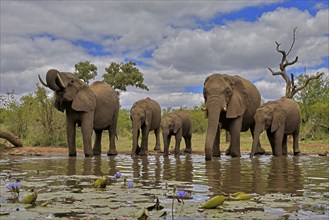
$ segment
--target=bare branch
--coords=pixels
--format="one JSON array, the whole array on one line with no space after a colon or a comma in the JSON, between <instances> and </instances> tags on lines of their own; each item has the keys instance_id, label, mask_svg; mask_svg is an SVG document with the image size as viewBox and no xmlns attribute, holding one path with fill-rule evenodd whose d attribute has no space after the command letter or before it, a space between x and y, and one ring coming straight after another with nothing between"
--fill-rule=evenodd
<instances>
[{"instance_id":1,"label":"bare branch","mask_svg":"<svg viewBox=\"0 0 329 220\"><path fill-rule=\"evenodd\" d=\"M291 65L295 64L298 60L298 56L296 56L295 60L291 62L289 62L287 61L283 66L284 68L290 65Z\"/></svg>"},{"instance_id":2,"label":"bare branch","mask_svg":"<svg viewBox=\"0 0 329 220\"><path fill-rule=\"evenodd\" d=\"M289 54L292 50L295 43L296 37L296 33L297 27L298 26L294 27L293 32L293 40L290 48L287 54L288 57Z\"/></svg>"},{"instance_id":3,"label":"bare branch","mask_svg":"<svg viewBox=\"0 0 329 220\"><path fill-rule=\"evenodd\" d=\"M318 71L316 74L309 77L305 80L304 84L299 87L296 88L292 90L291 94L291 98L292 97L298 92L303 89L308 85L311 80L315 80L320 78L324 73L324 72L319 73Z\"/></svg>"},{"instance_id":4,"label":"bare branch","mask_svg":"<svg viewBox=\"0 0 329 220\"><path fill-rule=\"evenodd\" d=\"M276 76L274 75L280 75L284 74L280 71L274 72L269 66L268 69L272 74L272 75Z\"/></svg>"},{"instance_id":5,"label":"bare branch","mask_svg":"<svg viewBox=\"0 0 329 220\"><path fill-rule=\"evenodd\" d=\"M281 44L276 41L275 42L277 46L276 48L277 52L278 52L282 54L282 58L281 63L280 65L284 63L286 59L287 56L285 51L279 49L279 48Z\"/></svg>"}]
</instances>

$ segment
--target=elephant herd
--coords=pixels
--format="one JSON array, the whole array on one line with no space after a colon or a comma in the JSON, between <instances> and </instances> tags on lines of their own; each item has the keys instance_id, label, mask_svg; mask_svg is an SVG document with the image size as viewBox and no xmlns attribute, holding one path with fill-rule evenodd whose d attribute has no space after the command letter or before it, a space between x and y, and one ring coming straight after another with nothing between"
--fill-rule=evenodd
<instances>
[{"instance_id":1,"label":"elephant herd","mask_svg":"<svg viewBox=\"0 0 329 220\"><path fill-rule=\"evenodd\" d=\"M279 156L287 154L287 135L293 135L293 149L294 155L299 154L298 140L300 121L300 110L298 105L295 101L285 98L268 102L261 106L261 97L259 92L253 84L242 77L223 74L212 74L205 79L203 93L205 104L205 113L208 123L205 144L205 159L210 160L214 157L220 157L220 129L226 129L231 136L229 146L225 153L234 157L240 157L240 132L250 130L253 138L253 142L250 157L256 154L265 154L259 141L260 134L266 130L273 154ZM39 74L39 79L42 84L55 92L55 107L60 111L66 111L66 128L69 156L76 156L76 125L81 127L84 149L85 157L101 154L101 139L103 130L108 130L110 142L107 155L117 155L115 139L120 105L118 94L111 85L98 81L89 85L78 78L74 73L62 72L51 68L46 75L46 82L43 81ZM191 119L187 111L179 110L161 118L161 109L159 104L154 100L147 98L135 102L130 110L130 118L132 122L132 155L146 155L148 150L148 138L150 130L155 132L156 143L154 150L160 150L160 129L162 130L164 149L164 156L168 155L171 136L175 135L175 154L180 153L180 143L183 137L186 145L185 152L191 153L192 124ZM93 149L91 143L93 130L96 136ZM138 141L141 133L142 138L140 147Z\"/></svg>"}]
</instances>

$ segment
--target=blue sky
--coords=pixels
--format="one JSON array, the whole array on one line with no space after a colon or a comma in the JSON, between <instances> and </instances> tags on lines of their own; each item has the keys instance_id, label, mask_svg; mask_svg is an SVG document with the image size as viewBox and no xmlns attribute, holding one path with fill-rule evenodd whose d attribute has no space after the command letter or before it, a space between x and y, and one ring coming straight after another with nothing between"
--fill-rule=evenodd
<instances>
[{"instance_id":1,"label":"blue sky","mask_svg":"<svg viewBox=\"0 0 329 220\"><path fill-rule=\"evenodd\" d=\"M162 107L194 106L203 103L202 88L204 80L208 75L218 72L242 76L253 82L260 91L264 100L271 100L281 97L284 91L284 79L272 76L267 67L277 70L281 57L276 51L275 41L281 42L282 49L287 50L291 45L293 27L297 26L296 43L288 59L292 60L299 55L299 62L288 69L289 73L304 73L305 67L308 75L323 71L328 76L329 26L328 1L306 1L302 0L288 1L275 0L271 1L141 1L30 1L1 1L1 73L0 90L1 94L14 90L18 97L35 91L38 80L37 73L44 77L48 69L55 68L61 71L74 71L74 65L79 62L89 60L99 68L96 80L101 80L106 68L113 62L123 62L134 61L143 73L145 82L151 91L145 91L130 87L128 91L121 94L121 105L125 108L129 108L135 100L147 97L155 98Z\"/></svg>"}]
</instances>

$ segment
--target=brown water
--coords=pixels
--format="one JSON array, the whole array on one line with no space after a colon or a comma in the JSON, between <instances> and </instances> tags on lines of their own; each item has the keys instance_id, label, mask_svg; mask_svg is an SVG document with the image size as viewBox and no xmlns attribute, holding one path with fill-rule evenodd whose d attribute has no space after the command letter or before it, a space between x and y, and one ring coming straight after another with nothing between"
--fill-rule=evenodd
<instances>
[{"instance_id":1,"label":"brown water","mask_svg":"<svg viewBox=\"0 0 329 220\"><path fill-rule=\"evenodd\" d=\"M185 155L164 157L160 155L150 155L146 157L138 157L132 158L128 155L119 155L114 157L103 157L86 158L82 157L72 158L64 156L49 157L25 156L1 156L0 161L0 175L2 187L9 182L8 177L21 179L25 185L34 185L38 183L45 187L65 186L69 187L77 184L77 180L69 177L79 176L86 177L86 182L90 176L112 176L119 171L127 179L154 189L162 186L166 182L178 182L193 193L193 197L196 202L204 201L213 195L233 193L239 191L243 191L247 193L261 195L275 193L300 195L306 197L318 196L328 198L329 186L329 158L316 156L284 157L262 156L251 159L246 155L240 158L223 157L214 159L206 162L203 155ZM1 195L0 200L2 204L10 202ZM322 212L322 217L328 216L328 204L327 209Z\"/></svg>"}]
</instances>

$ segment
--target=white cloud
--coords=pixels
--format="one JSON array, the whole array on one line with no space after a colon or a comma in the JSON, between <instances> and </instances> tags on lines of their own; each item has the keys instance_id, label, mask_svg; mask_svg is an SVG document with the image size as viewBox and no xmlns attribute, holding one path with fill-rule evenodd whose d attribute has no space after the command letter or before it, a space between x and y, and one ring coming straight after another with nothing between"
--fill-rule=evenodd
<instances>
[{"instance_id":1,"label":"white cloud","mask_svg":"<svg viewBox=\"0 0 329 220\"><path fill-rule=\"evenodd\" d=\"M275 49L275 40L282 43L282 48L286 49L290 46L293 26L298 26L296 44L291 56L291 60L298 54L299 60L295 67L311 67L322 63L322 57L328 56L329 45L328 40L328 9L321 9L313 16L305 10L280 8L273 11L266 12L255 21L232 20L218 26L211 24L204 30L200 29L200 21L205 24L214 17L236 11L248 6L259 6L276 3L272 1L238 1L233 4L227 1L219 2L175 1L137 2L95 1L1 1L1 79L0 86L1 93L13 90L19 95L34 91L38 72L44 77L48 69L56 68L62 71L74 71L74 64L88 59L98 67L98 81L104 73L104 69L112 62L123 62L125 58L141 59L147 65L139 67L144 74L145 82L150 89L149 93L129 87L128 92L122 93L121 101L123 106L129 106L133 101L149 96L160 101L163 107L184 105L189 106L200 105L203 95L186 92L186 86L201 86L207 75L214 72L221 72L240 75L256 83L265 99L270 99L281 96L284 85L283 80L273 77L267 70L268 65L276 70L281 58ZM111 55L96 57L89 55L83 47L74 43L79 40L90 41L102 46ZM153 52L153 57L141 57L145 50Z\"/></svg>"}]
</instances>

